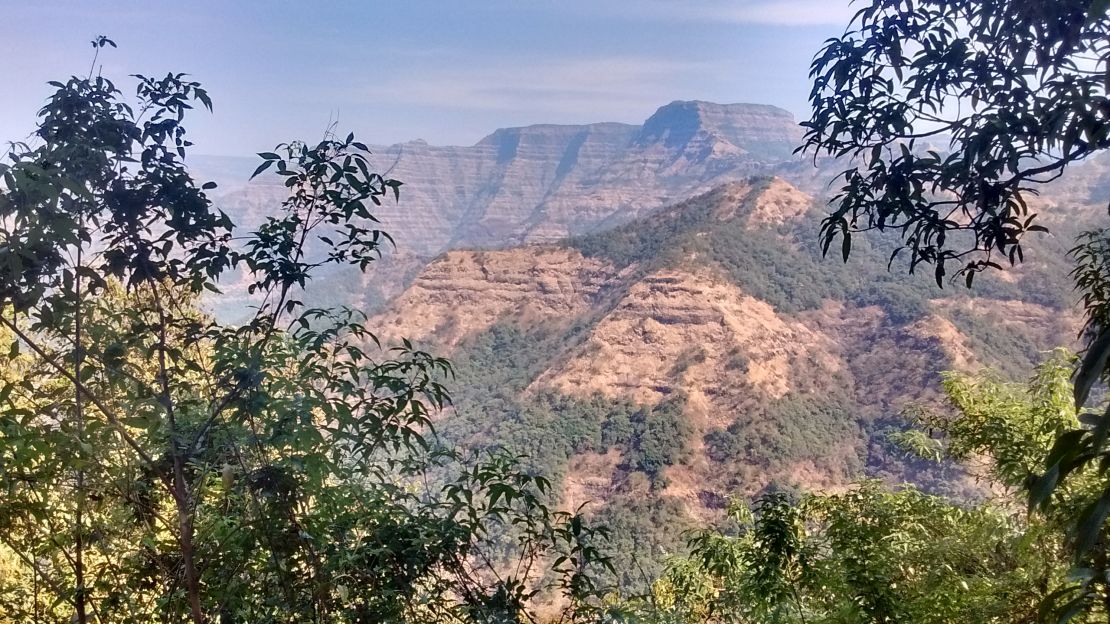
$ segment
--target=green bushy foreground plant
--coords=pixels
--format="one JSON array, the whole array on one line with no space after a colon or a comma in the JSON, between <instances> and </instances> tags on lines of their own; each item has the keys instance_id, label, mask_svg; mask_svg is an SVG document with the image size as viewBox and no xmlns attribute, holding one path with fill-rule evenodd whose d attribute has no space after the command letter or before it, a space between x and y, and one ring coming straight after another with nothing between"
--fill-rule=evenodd
<instances>
[{"instance_id":1,"label":"green bushy foreground plant","mask_svg":"<svg viewBox=\"0 0 1110 624\"><path fill-rule=\"evenodd\" d=\"M870 481L842 493L803 496L799 501L779 492L762 497L753 508L737 500L729 508L730 527L696 533L691 542L691 555L674 559L649 596L626 606L643 621L654 622L912 623L1105 621L1110 600L1101 556L1084 549L1069 537L1081 509L1100 494L1092 472L1074 479L1068 490L1040 514L1027 515L1024 483L1046 463L1057 435L1077 425L1072 402L1071 357L1057 356L1042 365L1028 385L1004 383L987 376L947 375L944 385L952 409L947 413L921 412L917 429L899 435L899 443L923 456L964 462L995 495L976 505L925 494L909 486L896 489Z\"/></svg>"},{"instance_id":2,"label":"green bushy foreground plant","mask_svg":"<svg viewBox=\"0 0 1110 624\"><path fill-rule=\"evenodd\" d=\"M186 169L185 115L196 105L212 108L207 92L180 73L157 79L138 76L135 99L127 99L110 80L94 73L60 83L41 111L33 145L14 144L0 167L0 334L8 354L0 371L0 622L510 622L528 619L533 596L558 596L562 619L588 618L597 594L592 569L607 565L595 546L602 536L576 516L548 509L548 480L521 470L512 459L494 453L470 461L431 442L430 415L450 400L442 383L450 365L407 344L383 352L358 312L308 308L297 296L319 269L369 266L389 237L375 226L374 207L399 192L400 183L372 172L365 146L351 137L282 144L262 157L256 176L269 169L283 179L289 196L254 232L240 232L204 195L214 184L196 185ZM202 293L219 295L221 280L233 279L254 298L255 314L241 326L224 325L198 311ZM496 558L499 536L512 527L513 560ZM95 50L113 43L100 37Z\"/></svg>"}]
</instances>

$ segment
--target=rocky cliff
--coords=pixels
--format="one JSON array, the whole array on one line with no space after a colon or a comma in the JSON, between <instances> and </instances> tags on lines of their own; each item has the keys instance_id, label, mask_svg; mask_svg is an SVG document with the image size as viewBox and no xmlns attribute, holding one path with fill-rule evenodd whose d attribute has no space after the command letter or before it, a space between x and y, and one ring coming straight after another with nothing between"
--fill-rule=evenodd
<instances>
[{"instance_id":1,"label":"rocky cliff","mask_svg":"<svg viewBox=\"0 0 1110 624\"><path fill-rule=\"evenodd\" d=\"M504 250L452 251L435 260L371 323L388 339L407 337L456 358L465 371L472 358L487 358L456 382L462 392L505 374L518 402L551 395L652 407L680 401L685 433L682 456L658 474L657 494L681 502L690 515L707 517L728 493L754 493L774 482L835 489L865 475L910 475L886 449L885 428L897 427L899 411L909 402L937 400L938 371L1008 365L1019 375L1053 346L1072 342L1078 318L1063 291L1050 301L1036 279L1062 269L1033 259L1026 274L982 286L982 299L936 289L934 284L885 272L886 251L864 247L848 267L808 253L802 236L816 226L811 197L776 178L726 185L603 234L558 245L528 245ZM562 467L567 505L622 496L636 468L627 447L597 445L572 449ZM512 439L522 408L486 409L504 399L486 394L462 408L483 432L468 439L482 444ZM544 418L546 428L573 417L555 407ZM880 280L902 295L885 298L871 296ZM523 337L512 343L503 337L506 325ZM816 288L814 299L794 291ZM737 248L750 253L735 263ZM1021 344L1011 336L1034 337Z\"/></svg>"},{"instance_id":2,"label":"rocky cliff","mask_svg":"<svg viewBox=\"0 0 1110 624\"><path fill-rule=\"evenodd\" d=\"M544 125L499 129L469 148L433 146L421 141L372 148L376 168L405 183L399 204L385 203L378 216L404 252L428 257L450 248L469 247L499 248L525 242L552 241L625 222L652 209L701 193L724 181L744 179L754 174L770 173L790 159L801 134L791 114L773 106L677 101L662 107L641 125L602 123L574 126ZM279 203L284 190L272 176L243 184L251 168L235 159L198 159L194 166L201 176L222 182L216 198L237 222L250 227Z\"/></svg>"}]
</instances>

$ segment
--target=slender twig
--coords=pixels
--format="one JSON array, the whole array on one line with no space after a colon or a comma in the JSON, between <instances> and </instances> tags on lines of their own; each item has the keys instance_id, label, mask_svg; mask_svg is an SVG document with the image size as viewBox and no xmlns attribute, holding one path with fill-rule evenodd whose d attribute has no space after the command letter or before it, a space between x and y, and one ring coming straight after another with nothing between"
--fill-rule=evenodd
<instances>
[{"instance_id":1,"label":"slender twig","mask_svg":"<svg viewBox=\"0 0 1110 624\"><path fill-rule=\"evenodd\" d=\"M0 314L0 323L9 329L52 368L68 380L76 385L81 394L107 418L108 422L129 447L131 447L144 462L153 467L156 463L127 430L115 413L86 388L83 382L79 381L67 368L63 366L14 323Z\"/></svg>"}]
</instances>

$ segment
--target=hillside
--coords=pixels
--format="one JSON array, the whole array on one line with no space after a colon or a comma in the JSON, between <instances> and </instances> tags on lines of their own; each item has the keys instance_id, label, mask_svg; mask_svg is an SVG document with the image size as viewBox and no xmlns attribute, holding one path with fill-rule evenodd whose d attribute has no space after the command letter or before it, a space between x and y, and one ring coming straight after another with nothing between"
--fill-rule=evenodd
<instances>
[{"instance_id":1,"label":"hillside","mask_svg":"<svg viewBox=\"0 0 1110 624\"><path fill-rule=\"evenodd\" d=\"M407 337L457 363L456 407L438 426L443 437L471 449L502 447L528 455L535 469L555 477L567 508L588 501L631 541L625 550L658 560L644 551L680 549L682 528L717 518L727 495L753 495L769 488L836 489L863 476L916 480L926 487L961 491L961 477L912 463L888 443L888 433L905 425L899 414L906 402L934 400L938 371L989 366L1020 376L1050 348L1073 341L1077 324L1064 254L1108 176L1101 160L1080 166L1032 204L1051 228L1019 268L980 279L972 294L955 284L939 291L929 275L906 276L902 266L887 271L893 239L859 240L848 265L819 257L816 242L822 195L829 173L790 156L798 131L789 115L773 107L677 102L663 107L643 124L546 125L498 130L472 147L434 147L419 141L374 149L381 169L406 182L399 205L386 204L379 216L400 245L370 275L330 274L309 291L318 303L347 303L379 313L370 323L386 341ZM276 205L281 190L264 177L248 185L223 185L220 203L248 228ZM238 160L201 161L224 180L234 179Z\"/></svg>"},{"instance_id":2,"label":"hillside","mask_svg":"<svg viewBox=\"0 0 1110 624\"><path fill-rule=\"evenodd\" d=\"M377 169L405 183L400 204L385 203L379 214L385 228L401 243L402 252L430 256L452 247L502 247L526 241L551 241L624 222L644 212L705 191L718 183L770 172L775 166L792 159L791 152L800 139L800 130L790 113L771 106L677 101L664 106L641 125L602 123L582 125L540 125L496 130L471 147L434 146L418 140L390 146L372 146ZM218 202L241 224L251 227L284 195L279 178L266 176L246 185L253 163L225 158L198 158L192 165L201 177L219 181Z\"/></svg>"},{"instance_id":3,"label":"hillside","mask_svg":"<svg viewBox=\"0 0 1110 624\"><path fill-rule=\"evenodd\" d=\"M802 132L790 114L774 106L678 101L663 106L642 124L599 123L573 126L545 125L498 129L471 147L434 146L419 140L388 146L371 147L377 169L404 182L399 203L385 202L375 213L397 244L366 278L350 271L324 277L309 291L323 303L342 303L373 311L400 292L429 260L450 249L502 249L525 243L551 243L613 229L664 207L731 182L740 183L754 176L774 175L815 196L824 196L839 165L823 159L816 168L810 159L792 155ZM253 228L279 206L285 191L276 177L266 175L246 182L257 163L249 158L193 157L189 164L199 178L218 182L212 198L240 227ZM1102 158L1075 167L1037 203L1065 216L1072 207L1102 204L1110 176ZM778 206L750 219L782 219L811 204L808 197L793 206ZM815 229L801 233L800 244L813 245ZM228 283L227 292L247 296Z\"/></svg>"},{"instance_id":4,"label":"hillside","mask_svg":"<svg viewBox=\"0 0 1110 624\"><path fill-rule=\"evenodd\" d=\"M888 249L862 241L849 265L821 259L810 244L819 216L812 199L779 178L762 178L723 186L610 231L551 245L531 245L502 250L452 250L434 261L370 323L387 339L406 337L452 357L458 367L456 410L438 425L443 436L472 448L501 447L529 455L536 468L556 477L568 508L592 500L599 512L649 545L672 549L680 546L676 531L692 522L712 521L729 495L752 495L768 488L836 489L864 476L914 479L926 487L960 490L960 477L910 463L888 443L888 433L903 426L899 413L908 402L935 400L938 371L989 366L1020 375L1046 350L1073 341L1078 322L1063 275L1063 237L1050 239L1020 272L978 282L973 300L961 287L939 290L929 278L887 272Z\"/></svg>"}]
</instances>

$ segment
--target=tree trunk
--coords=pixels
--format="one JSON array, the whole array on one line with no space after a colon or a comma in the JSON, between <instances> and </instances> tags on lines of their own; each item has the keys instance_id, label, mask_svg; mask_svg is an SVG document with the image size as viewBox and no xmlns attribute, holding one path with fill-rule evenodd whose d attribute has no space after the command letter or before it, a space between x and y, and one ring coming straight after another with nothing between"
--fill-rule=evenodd
<instances>
[{"instance_id":1,"label":"tree trunk","mask_svg":"<svg viewBox=\"0 0 1110 624\"><path fill-rule=\"evenodd\" d=\"M74 375L75 379L74 390L76 430L78 445L78 456L84 455L84 418L81 387L80 383L82 372L82 314L81 281L82 245L78 243L76 254L76 267L74 281ZM75 596L75 610L78 624L88 624L83 553L84 549L83 528L83 513L86 502L85 491L85 476L83 468L78 468L76 475L76 506L74 518L75 548L74 568L76 589Z\"/></svg>"},{"instance_id":2,"label":"tree trunk","mask_svg":"<svg viewBox=\"0 0 1110 624\"><path fill-rule=\"evenodd\" d=\"M194 528L190 508L186 482L184 475L184 460L174 441L174 496L177 506L180 548L184 569L186 590L192 619L195 624L201 624L206 620L201 606L199 580L195 564L193 545Z\"/></svg>"}]
</instances>

